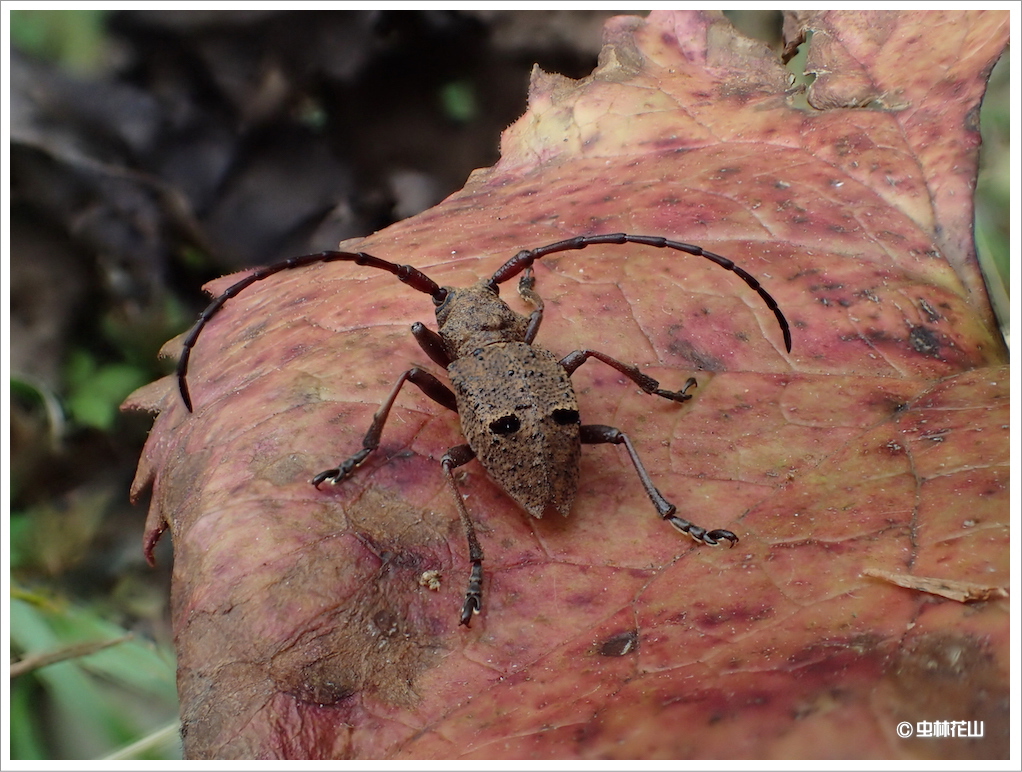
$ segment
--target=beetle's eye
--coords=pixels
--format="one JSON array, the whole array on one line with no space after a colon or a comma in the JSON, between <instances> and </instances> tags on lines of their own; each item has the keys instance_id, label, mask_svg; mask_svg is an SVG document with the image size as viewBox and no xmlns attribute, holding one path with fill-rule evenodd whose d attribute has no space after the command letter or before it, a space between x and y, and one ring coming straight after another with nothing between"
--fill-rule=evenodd
<instances>
[{"instance_id":1,"label":"beetle's eye","mask_svg":"<svg viewBox=\"0 0 1022 772\"><path fill-rule=\"evenodd\" d=\"M557 409L552 412L552 417L555 423L559 425L571 425L580 423L580 416L578 410L566 409Z\"/></svg>"},{"instance_id":2,"label":"beetle's eye","mask_svg":"<svg viewBox=\"0 0 1022 772\"><path fill-rule=\"evenodd\" d=\"M492 432L499 435L508 435L517 431L520 427L521 423L518 417L512 414L502 417L491 422L488 426Z\"/></svg>"}]
</instances>

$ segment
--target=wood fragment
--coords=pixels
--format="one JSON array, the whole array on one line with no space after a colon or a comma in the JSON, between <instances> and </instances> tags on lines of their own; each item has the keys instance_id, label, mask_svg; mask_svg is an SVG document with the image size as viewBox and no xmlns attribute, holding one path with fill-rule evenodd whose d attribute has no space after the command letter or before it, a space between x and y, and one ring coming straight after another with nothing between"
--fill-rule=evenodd
<instances>
[{"instance_id":1,"label":"wood fragment","mask_svg":"<svg viewBox=\"0 0 1022 772\"><path fill-rule=\"evenodd\" d=\"M861 575L878 578L899 586L936 595L960 602L968 602L1007 599L1009 595L1008 587L990 586L972 582L931 577L922 577L904 573L886 571L880 569L866 568Z\"/></svg>"}]
</instances>

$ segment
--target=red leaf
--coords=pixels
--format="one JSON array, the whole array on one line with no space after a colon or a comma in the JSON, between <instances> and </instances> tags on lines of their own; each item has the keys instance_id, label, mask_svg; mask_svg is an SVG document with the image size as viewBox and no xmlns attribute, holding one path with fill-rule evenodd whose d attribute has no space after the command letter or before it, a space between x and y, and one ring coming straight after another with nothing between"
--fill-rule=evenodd
<instances>
[{"instance_id":1,"label":"red leaf","mask_svg":"<svg viewBox=\"0 0 1022 772\"><path fill-rule=\"evenodd\" d=\"M592 362L574 376L584 421L614 424L631 436L658 486L683 515L708 528L730 528L742 539L734 550L699 547L658 520L620 448L585 447L579 494L570 519L536 521L514 506L472 463L460 482L486 552L484 610L468 630L457 625L468 569L464 538L436 461L462 439L453 416L409 388L397 401L378 453L336 490L316 491L308 478L356 451L373 413L402 370L425 359L406 329L433 305L388 275L341 263L280 273L230 300L198 340L189 377L197 412L188 414L169 378L136 393L128 405L159 411L134 488L154 484L147 550L168 523L175 545L174 608L185 748L190 757L364 758L1007 757L1008 603L1001 599L965 604L883 580L884 572L999 589L1008 585L1008 370L973 251L971 231L978 109L987 73L1007 42L1007 12L827 13L788 18L789 35L812 28L810 110L794 108L783 68L764 46L740 37L719 14L682 12L612 19L598 70L580 82L535 71L528 112L504 134L501 160L439 206L366 239L356 248L420 268L444 286L465 286L489 275L514 252L582 233L624 232L670 236L726 255L761 280L792 322L794 349L787 355L771 312L739 279L702 259L641 246L604 246L543 258L535 269L548 314L536 343L560 355L587 346L634 363L673 389L694 373L700 386L684 406L644 395L614 371ZM898 722L984 720L985 739L900 739Z\"/></svg>"}]
</instances>

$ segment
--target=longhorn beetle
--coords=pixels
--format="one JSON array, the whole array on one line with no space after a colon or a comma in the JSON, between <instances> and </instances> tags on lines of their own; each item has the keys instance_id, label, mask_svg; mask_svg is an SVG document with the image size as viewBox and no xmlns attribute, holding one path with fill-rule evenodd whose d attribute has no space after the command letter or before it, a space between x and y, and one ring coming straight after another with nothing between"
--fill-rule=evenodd
<instances>
[{"instance_id":1,"label":"longhorn beetle","mask_svg":"<svg viewBox=\"0 0 1022 772\"><path fill-rule=\"evenodd\" d=\"M725 539L733 546L739 538L728 529L707 530L675 514L677 509L656 489L628 436L615 427L581 423L578 404L569 376L588 359L595 358L620 372L645 392L678 402L688 401L695 379L690 377L679 391L661 390L659 382L634 367L596 350L579 349L560 359L533 344L543 318L544 304L534 288L533 263L544 256L594 245L630 243L670 249L705 258L734 273L759 294L779 323L787 352L791 350L790 326L775 301L752 275L724 257L696 246L659 237L617 233L576 237L518 253L503 264L491 277L467 288L441 287L413 266L395 264L362 252L329 251L292 258L254 271L211 302L185 337L177 371L180 392L190 413L193 406L186 379L189 357L202 330L224 304L249 286L279 272L322 262L347 261L389 272L411 288L432 297L439 331L434 332L418 321L410 329L421 348L437 364L446 369L453 391L426 370L414 366L402 373L374 417L359 451L336 467L316 474L310 482L318 489L323 483L338 484L350 476L378 446L389 412L405 382L411 382L431 399L458 414L467 443L449 448L440 463L466 533L471 570L459 623L467 626L482 607L482 548L451 471L477 457L494 481L527 512L538 519L551 510L567 517L577 492L581 444L611 443L624 445L640 481L661 518L699 542L712 546ZM499 298L499 285L521 273L519 294L533 309L528 317L518 314Z\"/></svg>"}]
</instances>

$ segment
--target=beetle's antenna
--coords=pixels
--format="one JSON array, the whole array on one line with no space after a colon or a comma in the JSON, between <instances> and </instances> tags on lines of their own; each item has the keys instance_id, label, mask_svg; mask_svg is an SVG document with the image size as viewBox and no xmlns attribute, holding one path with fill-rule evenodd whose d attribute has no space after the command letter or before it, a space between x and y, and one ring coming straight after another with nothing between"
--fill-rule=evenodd
<instances>
[{"instance_id":1,"label":"beetle's antenna","mask_svg":"<svg viewBox=\"0 0 1022 772\"><path fill-rule=\"evenodd\" d=\"M727 258L697 246L660 237L614 233L597 235L581 236L561 241L531 250L523 250L503 264L489 280L489 285L495 290L498 285L512 278L531 266L537 259L559 252L582 249L593 245L634 243L659 248L667 248L706 258L737 275L751 288L757 292L775 316L782 331L786 351L791 352L791 337L790 326L773 297L765 290L756 278Z\"/></svg>"},{"instance_id":2,"label":"beetle's antenna","mask_svg":"<svg viewBox=\"0 0 1022 772\"><path fill-rule=\"evenodd\" d=\"M422 272L412 266L395 264L362 252L353 253L334 251L325 251L319 253L295 257L256 270L231 286L207 306L185 338L176 373L180 392L187 410L192 411L192 402L186 379L191 351L204 327L228 300L236 296L251 285L279 272L322 262L346 261L390 272L402 282L416 290L430 295L437 306L443 302L449 293Z\"/></svg>"}]
</instances>

